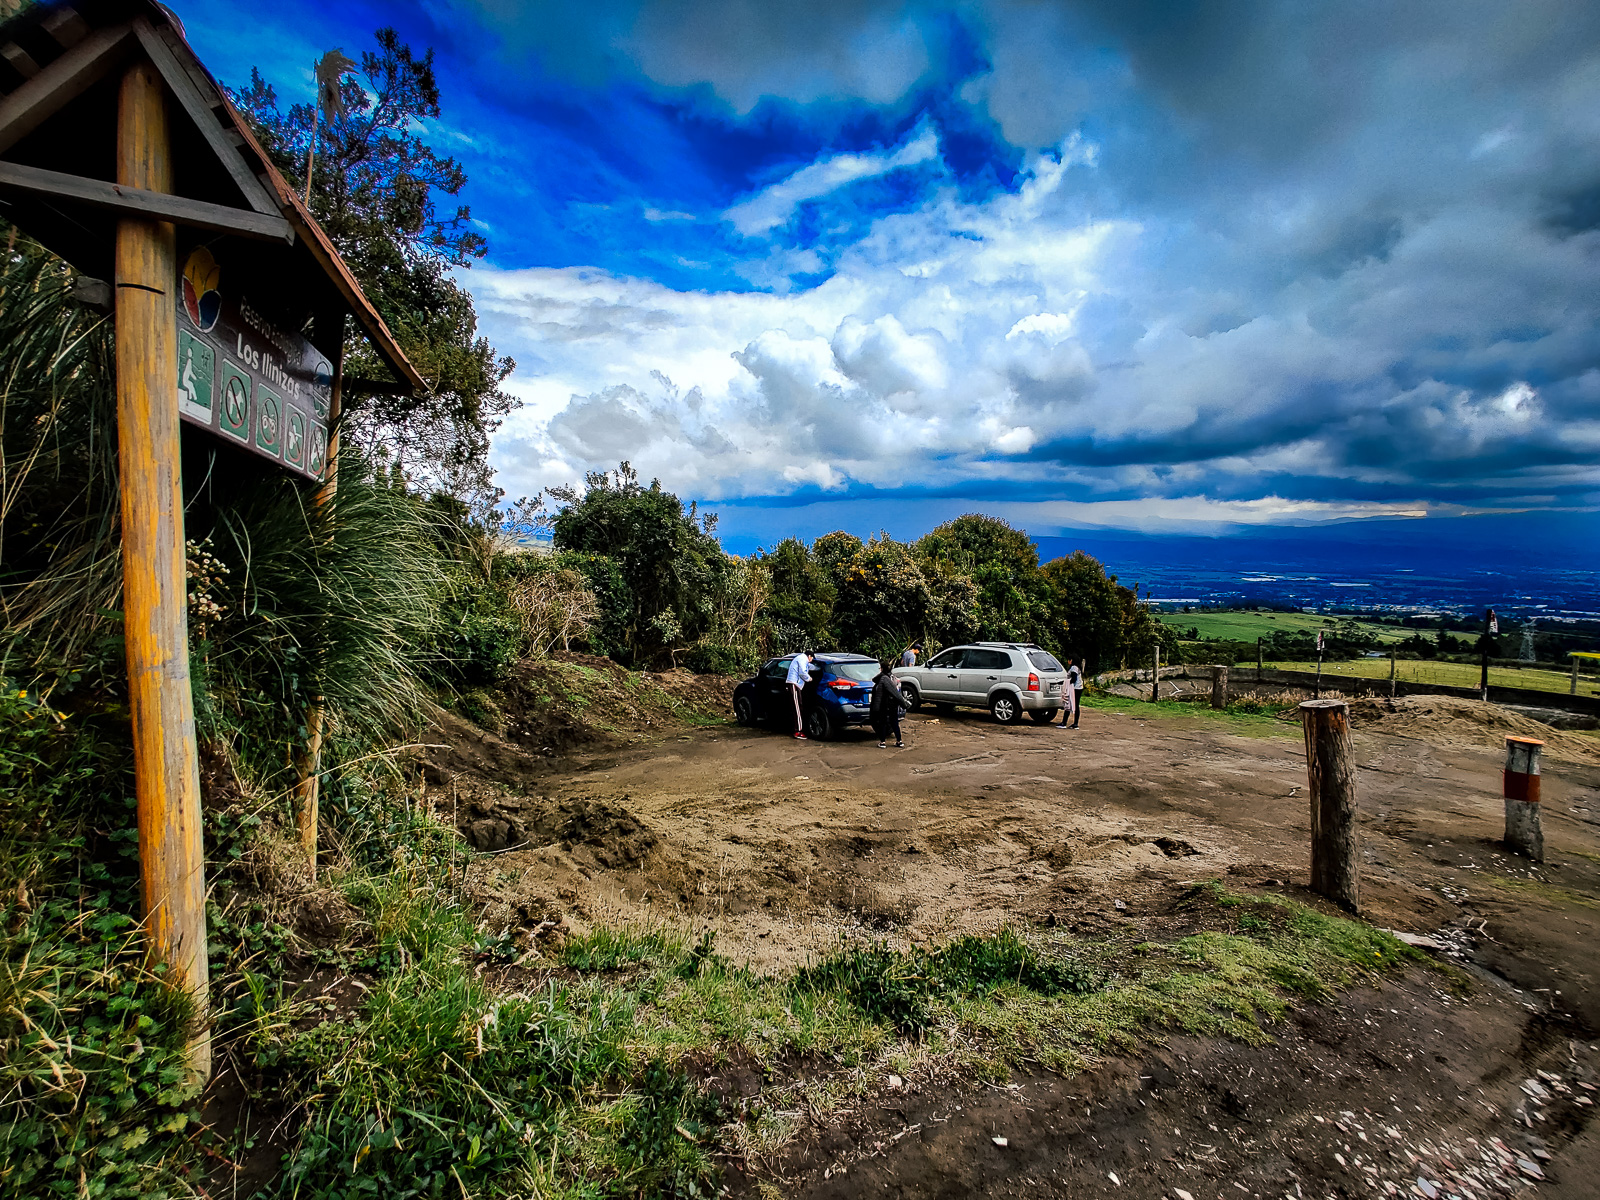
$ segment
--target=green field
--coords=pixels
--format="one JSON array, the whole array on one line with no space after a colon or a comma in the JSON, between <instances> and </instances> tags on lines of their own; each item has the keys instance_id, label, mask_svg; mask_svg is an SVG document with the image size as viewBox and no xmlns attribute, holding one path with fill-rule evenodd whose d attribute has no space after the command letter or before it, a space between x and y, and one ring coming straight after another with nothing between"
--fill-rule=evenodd
<instances>
[{"instance_id":1,"label":"green field","mask_svg":"<svg viewBox=\"0 0 1600 1200\"><path fill-rule=\"evenodd\" d=\"M1480 679L1480 666L1468 664L1407 659L1396 662L1396 678L1409 682L1470 688L1478 686ZM1520 688L1566 693L1570 685L1570 674L1546 669L1490 667L1489 675L1491 686ZM1322 669L1326 674L1388 679L1390 666L1388 659L1360 659L1325 662ZM1579 677L1578 690L1581 695L1600 695L1600 682L1592 672ZM1266 667L1300 671L1316 671L1316 662L1266 662ZM1238 670L1246 678L1251 667L1242 663Z\"/></svg>"},{"instance_id":2,"label":"green field","mask_svg":"<svg viewBox=\"0 0 1600 1200\"><path fill-rule=\"evenodd\" d=\"M1197 629L1200 637L1251 642L1276 632L1317 631L1337 624L1336 618L1306 613L1255 611L1221 611L1217 612L1163 612L1156 614L1163 623L1184 633L1191 628ZM1357 625L1366 632L1385 642L1398 642L1409 636L1412 631L1366 621L1356 621Z\"/></svg>"}]
</instances>

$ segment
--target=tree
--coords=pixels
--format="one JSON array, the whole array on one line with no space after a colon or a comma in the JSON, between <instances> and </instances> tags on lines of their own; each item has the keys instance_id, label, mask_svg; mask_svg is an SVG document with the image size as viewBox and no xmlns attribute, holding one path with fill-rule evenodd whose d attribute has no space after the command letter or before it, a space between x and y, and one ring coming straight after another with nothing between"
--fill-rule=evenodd
<instances>
[{"instance_id":1,"label":"tree","mask_svg":"<svg viewBox=\"0 0 1600 1200\"><path fill-rule=\"evenodd\" d=\"M1125 658L1124 639L1129 617L1128 600L1133 593L1119 586L1115 576L1108 576L1101 562L1080 550L1068 556L1050 561L1040 571L1048 590L1047 642L1064 655L1083 660L1091 671L1103 670Z\"/></svg>"},{"instance_id":2,"label":"tree","mask_svg":"<svg viewBox=\"0 0 1600 1200\"><path fill-rule=\"evenodd\" d=\"M771 591L764 604L763 612L774 624L782 638L803 640L817 644L826 640L833 615L836 590L828 572L813 556L802 541L787 537L772 552L757 555L769 572Z\"/></svg>"},{"instance_id":3,"label":"tree","mask_svg":"<svg viewBox=\"0 0 1600 1200\"><path fill-rule=\"evenodd\" d=\"M346 77L341 84L345 110L318 123L310 207L430 388L426 395L403 396L364 340L352 336L347 346L346 376L363 384L346 388L344 435L376 457L377 447L389 446L415 484L442 488L482 511L501 497L491 486L487 457L490 434L518 403L500 387L515 365L479 336L472 297L449 273L486 254L486 240L472 228L469 206L440 209L439 198L458 196L468 180L458 162L435 151L417 132L442 112L431 49L419 59L391 27L375 33L376 48L362 53L359 80ZM313 105L295 104L282 113L274 89L253 69L249 86L229 93L282 174L303 191L313 127Z\"/></svg>"},{"instance_id":4,"label":"tree","mask_svg":"<svg viewBox=\"0 0 1600 1200\"><path fill-rule=\"evenodd\" d=\"M843 531L836 531L816 538L811 547L811 557L825 571L837 591L845 566L863 547L862 539Z\"/></svg>"},{"instance_id":5,"label":"tree","mask_svg":"<svg viewBox=\"0 0 1600 1200\"><path fill-rule=\"evenodd\" d=\"M977 591L976 618L978 636L994 640L1031 641L1044 639L1048 623L1048 587L1039 570L1037 550L1028 535L1000 519L980 514L967 514L940 525L916 543L918 555L945 572L969 576Z\"/></svg>"},{"instance_id":6,"label":"tree","mask_svg":"<svg viewBox=\"0 0 1600 1200\"><path fill-rule=\"evenodd\" d=\"M897 655L913 638L926 638L934 604L934 595L911 547L880 532L841 565L835 614L835 625L843 648L882 657Z\"/></svg>"},{"instance_id":7,"label":"tree","mask_svg":"<svg viewBox=\"0 0 1600 1200\"><path fill-rule=\"evenodd\" d=\"M582 491L575 487L548 488L545 494L561 506L551 521L555 548L608 558L616 562L628 587L629 612L621 649L629 662L673 652L717 623L717 597L728 592L724 575L738 569L714 539L715 515L699 516L696 503L685 507L676 495L662 489L658 479L645 488L629 463L623 461L615 472L588 472Z\"/></svg>"}]
</instances>

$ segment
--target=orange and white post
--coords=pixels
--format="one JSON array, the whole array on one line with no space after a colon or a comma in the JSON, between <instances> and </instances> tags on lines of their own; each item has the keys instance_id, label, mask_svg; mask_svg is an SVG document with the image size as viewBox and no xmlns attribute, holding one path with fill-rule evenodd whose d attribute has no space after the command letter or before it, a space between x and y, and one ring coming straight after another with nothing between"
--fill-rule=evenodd
<instances>
[{"instance_id":1,"label":"orange and white post","mask_svg":"<svg viewBox=\"0 0 1600 1200\"><path fill-rule=\"evenodd\" d=\"M1508 736L1506 740L1507 753L1503 775L1503 792L1505 808L1505 842L1510 849L1535 861L1544 861L1544 848L1540 815L1540 755L1544 742L1533 738Z\"/></svg>"}]
</instances>

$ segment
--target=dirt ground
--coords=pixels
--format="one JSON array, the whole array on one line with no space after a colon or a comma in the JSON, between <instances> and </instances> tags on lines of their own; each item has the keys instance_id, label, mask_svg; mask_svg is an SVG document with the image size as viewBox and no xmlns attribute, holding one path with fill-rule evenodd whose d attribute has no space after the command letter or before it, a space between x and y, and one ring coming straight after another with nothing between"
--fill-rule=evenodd
<instances>
[{"instance_id":1,"label":"dirt ground","mask_svg":"<svg viewBox=\"0 0 1600 1200\"><path fill-rule=\"evenodd\" d=\"M885 1089L876 1105L818 1120L774 1162L736 1165L732 1183L748 1191L760 1180L789 1196L1252 1196L1492 1196L1536 1187L1538 1195L1589 1196L1600 1159L1590 1088L1600 1081L1600 950L1600 764L1579 750L1545 763L1543 813L1548 862L1533 865L1502 850L1501 732L1442 716L1444 729L1356 712L1363 853L1363 917L1382 927L1432 938L1473 980L1466 996L1451 996L1441 975L1420 970L1381 989L1359 989L1332 1005L1299 1007L1266 1048L1180 1039L1068 1080L1049 1076L967 1093L913 1079ZM1306 776L1297 728L1089 709L1080 729L996 726L984 713L911 716L905 750L881 750L867 733L810 743L763 729L676 727L600 740L563 756L474 733L428 769L434 801L486 855L472 867L486 915L541 937L604 923L666 919L715 928L719 952L767 971L793 966L853 933L904 945L1021 922L1096 932L1160 928L1184 882L1217 877L1244 891L1276 890L1308 902Z\"/></svg>"}]
</instances>

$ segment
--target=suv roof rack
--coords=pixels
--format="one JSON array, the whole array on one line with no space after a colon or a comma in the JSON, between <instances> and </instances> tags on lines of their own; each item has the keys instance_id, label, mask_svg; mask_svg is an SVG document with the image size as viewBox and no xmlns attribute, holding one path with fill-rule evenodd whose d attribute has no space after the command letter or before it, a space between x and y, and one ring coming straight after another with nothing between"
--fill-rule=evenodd
<instances>
[{"instance_id":1,"label":"suv roof rack","mask_svg":"<svg viewBox=\"0 0 1600 1200\"><path fill-rule=\"evenodd\" d=\"M1002 642L998 641L981 641L970 644L982 647L1005 648L1026 650L1033 649L1042 649L1037 643Z\"/></svg>"}]
</instances>

